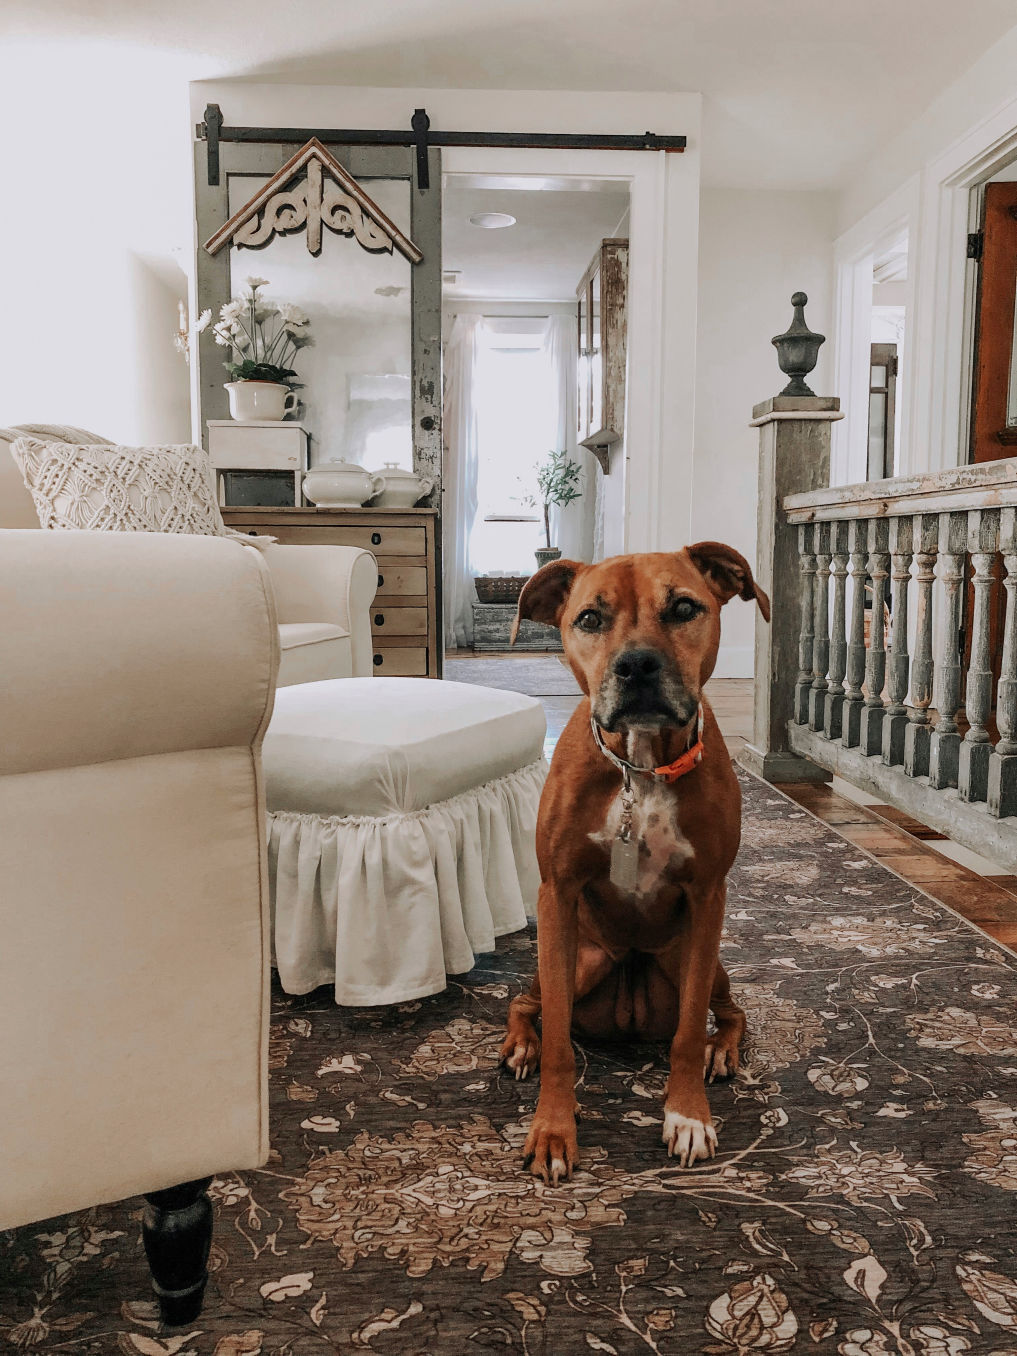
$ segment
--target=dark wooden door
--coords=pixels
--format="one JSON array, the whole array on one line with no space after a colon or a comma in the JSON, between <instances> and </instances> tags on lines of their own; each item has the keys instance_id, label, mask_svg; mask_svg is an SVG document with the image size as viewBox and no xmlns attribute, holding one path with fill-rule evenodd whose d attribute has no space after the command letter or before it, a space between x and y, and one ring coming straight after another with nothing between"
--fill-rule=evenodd
<instances>
[{"instance_id":1,"label":"dark wooden door","mask_svg":"<svg viewBox=\"0 0 1017 1356\"><path fill-rule=\"evenodd\" d=\"M977 309L977 333L974 371L971 461L978 463L1017 455L1017 371L1014 364L1015 308L1017 301L1017 181L986 184L984 226Z\"/></svg>"}]
</instances>

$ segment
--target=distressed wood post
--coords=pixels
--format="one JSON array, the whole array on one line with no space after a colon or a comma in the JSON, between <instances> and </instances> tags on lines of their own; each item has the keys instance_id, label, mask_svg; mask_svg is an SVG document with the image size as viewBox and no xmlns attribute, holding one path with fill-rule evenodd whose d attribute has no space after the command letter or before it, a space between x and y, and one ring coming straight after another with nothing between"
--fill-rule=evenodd
<instances>
[{"instance_id":1,"label":"distressed wood post","mask_svg":"<svg viewBox=\"0 0 1017 1356\"><path fill-rule=\"evenodd\" d=\"M886 671L885 632L885 588L889 573L889 526L886 518L871 520L867 569L871 582L870 634L865 677L866 697L861 716L860 735L860 747L866 755L880 754L882 750L882 727L885 714L885 707L882 695Z\"/></svg>"},{"instance_id":2,"label":"distressed wood post","mask_svg":"<svg viewBox=\"0 0 1017 1356\"><path fill-rule=\"evenodd\" d=\"M990 758L988 781L987 808L992 815L999 817L1017 814L1017 614L1017 509L1004 507L1000 514L1000 535L999 548L1002 553L1006 574L1003 582L1006 593L1006 604L1001 674L997 689L996 716L1000 737Z\"/></svg>"},{"instance_id":3,"label":"distressed wood post","mask_svg":"<svg viewBox=\"0 0 1017 1356\"><path fill-rule=\"evenodd\" d=\"M917 586L916 627L916 648L911 671L911 708L904 743L904 765L906 775L913 777L929 775L930 724L928 710L932 700L934 673L932 645L933 625L932 589L935 576L935 567L940 518L935 513L915 516L913 527Z\"/></svg>"},{"instance_id":4,"label":"distressed wood post","mask_svg":"<svg viewBox=\"0 0 1017 1356\"><path fill-rule=\"evenodd\" d=\"M957 786L960 738L955 716L960 705L961 675L961 636L962 584L965 572L965 550L967 534L967 515L960 511L941 516L939 544L940 575L945 595L944 621L940 655L936 661L936 672L939 678L939 693L937 703L939 718L931 737L929 776L931 786L940 789Z\"/></svg>"},{"instance_id":5,"label":"distressed wood post","mask_svg":"<svg viewBox=\"0 0 1017 1356\"><path fill-rule=\"evenodd\" d=\"M790 751L786 729L795 714L793 674L799 669L800 624L803 617L803 573L799 563L798 530L787 522L782 503L788 494L828 487L829 479L831 422L843 418L837 398L778 396L754 407L752 425L759 429L760 447L756 578L771 597L772 621L769 626L756 616L754 715L753 738L739 757L750 770L772 782L829 781L832 774ZM807 668L812 685L812 653Z\"/></svg>"},{"instance_id":6,"label":"distressed wood post","mask_svg":"<svg viewBox=\"0 0 1017 1356\"><path fill-rule=\"evenodd\" d=\"M969 727L960 746L958 774L958 793L964 801L984 801L987 796L991 743L986 724L990 716L993 678L990 648L990 603L994 561L998 542L999 510L972 510L968 514L968 549L972 556L974 597L970 659L966 680L965 707Z\"/></svg>"},{"instance_id":7,"label":"distressed wood post","mask_svg":"<svg viewBox=\"0 0 1017 1356\"><path fill-rule=\"evenodd\" d=\"M795 688L794 719L798 724L807 724L813 679L813 661L814 649L816 556L814 552L815 524L805 524L799 528L799 540L801 583L801 626L799 638L799 670Z\"/></svg>"},{"instance_id":8,"label":"distressed wood post","mask_svg":"<svg viewBox=\"0 0 1017 1356\"><path fill-rule=\"evenodd\" d=\"M832 523L833 607L829 673L830 678L825 707L823 734L829 739L840 740L842 731L842 719L847 652L845 629L845 609L848 556L848 523L843 520Z\"/></svg>"},{"instance_id":9,"label":"distressed wood post","mask_svg":"<svg viewBox=\"0 0 1017 1356\"><path fill-rule=\"evenodd\" d=\"M893 518L890 523L891 576L892 580L891 642L888 689L890 700L883 723L882 762L889 766L903 764L905 736L908 718L906 701L909 681L908 626L908 596L913 539L913 522L910 516Z\"/></svg>"},{"instance_id":10,"label":"distressed wood post","mask_svg":"<svg viewBox=\"0 0 1017 1356\"><path fill-rule=\"evenodd\" d=\"M825 705L829 686L827 676L829 661L829 597L831 553L831 524L827 521L815 523L816 573L814 584L815 618L813 646L813 675L808 706L808 723L810 728L817 731L823 729L825 720Z\"/></svg>"},{"instance_id":11,"label":"distressed wood post","mask_svg":"<svg viewBox=\"0 0 1017 1356\"><path fill-rule=\"evenodd\" d=\"M867 519L854 519L849 524L850 571L852 582L852 596L850 634L847 652L846 688L842 719L841 743L850 749L859 745L861 717L864 695L862 686L865 672L866 652L864 636L865 596L867 573L867 548L869 524Z\"/></svg>"}]
</instances>

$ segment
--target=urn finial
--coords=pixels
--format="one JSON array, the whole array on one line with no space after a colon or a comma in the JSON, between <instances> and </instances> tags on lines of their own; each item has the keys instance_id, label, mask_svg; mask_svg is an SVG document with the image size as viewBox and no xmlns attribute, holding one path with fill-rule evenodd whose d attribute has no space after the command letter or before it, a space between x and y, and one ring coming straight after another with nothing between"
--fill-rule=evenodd
<instances>
[{"instance_id":1,"label":"urn finial","mask_svg":"<svg viewBox=\"0 0 1017 1356\"><path fill-rule=\"evenodd\" d=\"M773 337L771 341L776 348L780 369L791 379L786 387L780 392L781 396L811 396L815 394L803 380L816 366L820 346L825 342L825 336L809 330L804 317L804 308L808 300L806 293L798 291L792 295L791 300L794 311L792 322L784 333Z\"/></svg>"}]
</instances>

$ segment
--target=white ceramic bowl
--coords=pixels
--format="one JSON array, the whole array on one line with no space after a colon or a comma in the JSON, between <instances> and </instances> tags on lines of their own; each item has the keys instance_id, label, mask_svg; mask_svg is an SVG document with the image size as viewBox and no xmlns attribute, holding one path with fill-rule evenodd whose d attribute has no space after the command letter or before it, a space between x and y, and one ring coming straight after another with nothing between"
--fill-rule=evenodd
<instances>
[{"instance_id":1,"label":"white ceramic bowl","mask_svg":"<svg viewBox=\"0 0 1017 1356\"><path fill-rule=\"evenodd\" d=\"M381 477L373 475L360 466L339 460L326 462L310 469L304 476L303 489L305 496L316 505L328 507L359 507L382 488Z\"/></svg>"}]
</instances>

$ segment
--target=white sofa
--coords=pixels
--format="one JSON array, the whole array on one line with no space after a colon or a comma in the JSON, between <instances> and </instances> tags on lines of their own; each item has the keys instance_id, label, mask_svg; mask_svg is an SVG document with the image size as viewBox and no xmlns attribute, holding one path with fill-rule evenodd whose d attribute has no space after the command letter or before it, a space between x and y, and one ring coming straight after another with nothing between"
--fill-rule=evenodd
<instances>
[{"instance_id":1,"label":"white sofa","mask_svg":"<svg viewBox=\"0 0 1017 1356\"><path fill-rule=\"evenodd\" d=\"M168 1322L188 1322L200 1306L212 1215L204 1189L211 1174L262 1165L268 1153L267 1051L270 947L265 808L260 749L273 706L278 660L275 607L268 573L260 553L219 537L79 532L0 531L0 998L4 1036L0 1046L0 1230L149 1192L144 1235L163 1315Z\"/></svg>"},{"instance_id":2,"label":"white sofa","mask_svg":"<svg viewBox=\"0 0 1017 1356\"><path fill-rule=\"evenodd\" d=\"M327 679L371 675L374 671L369 611L377 590L377 564L370 552L353 547L270 545L261 548L271 575L279 621L281 657L278 682L281 686ZM40 527L34 504L8 447L19 437L27 434L41 440L83 444L103 444L109 441L87 431L67 426L28 424L0 430L0 528L26 529Z\"/></svg>"}]
</instances>

